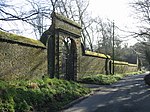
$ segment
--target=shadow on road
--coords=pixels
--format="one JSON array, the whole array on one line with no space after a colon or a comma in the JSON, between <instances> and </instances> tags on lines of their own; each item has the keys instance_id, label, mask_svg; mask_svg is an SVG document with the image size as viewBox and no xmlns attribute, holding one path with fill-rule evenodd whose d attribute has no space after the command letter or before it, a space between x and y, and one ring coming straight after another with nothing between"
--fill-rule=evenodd
<instances>
[{"instance_id":1,"label":"shadow on road","mask_svg":"<svg viewBox=\"0 0 150 112\"><path fill-rule=\"evenodd\" d=\"M130 76L125 78L117 83L113 84L113 85L101 87L101 90L96 92L95 94L86 99L70 108L64 111L65 112L150 112L150 88L146 85L145 84L143 79L144 77L144 75L133 75L135 76Z\"/></svg>"},{"instance_id":2,"label":"shadow on road","mask_svg":"<svg viewBox=\"0 0 150 112\"><path fill-rule=\"evenodd\" d=\"M99 106L98 104L98 110L97 108L95 112L149 112L150 110L150 88L146 85L145 84L143 79L144 75L141 75L137 76L132 76L128 77L121 81L113 85L112 84L112 88L116 88L118 90L108 93L112 95L112 98L106 103L102 106ZM109 94L105 95L108 96L108 95ZM98 95L97 97L99 97Z\"/></svg>"}]
</instances>

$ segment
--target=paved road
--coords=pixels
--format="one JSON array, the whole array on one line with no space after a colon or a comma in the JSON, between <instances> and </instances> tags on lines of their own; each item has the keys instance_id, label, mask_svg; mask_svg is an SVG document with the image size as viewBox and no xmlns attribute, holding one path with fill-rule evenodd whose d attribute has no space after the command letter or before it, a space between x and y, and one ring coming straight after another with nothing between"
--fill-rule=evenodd
<instances>
[{"instance_id":1,"label":"paved road","mask_svg":"<svg viewBox=\"0 0 150 112\"><path fill-rule=\"evenodd\" d=\"M127 77L115 84L107 86L99 86L100 91L95 92L94 94L86 99L81 101L80 103L76 104L72 107L63 111L64 112L150 112L150 87L146 86L143 80L144 75L134 75L136 76L131 76Z\"/></svg>"}]
</instances>

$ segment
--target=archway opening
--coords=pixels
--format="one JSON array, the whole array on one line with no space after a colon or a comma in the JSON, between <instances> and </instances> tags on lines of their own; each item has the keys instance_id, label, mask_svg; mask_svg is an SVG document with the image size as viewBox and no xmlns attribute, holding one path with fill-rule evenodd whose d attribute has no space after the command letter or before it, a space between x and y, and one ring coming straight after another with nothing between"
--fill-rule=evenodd
<instances>
[{"instance_id":1,"label":"archway opening","mask_svg":"<svg viewBox=\"0 0 150 112\"><path fill-rule=\"evenodd\" d=\"M76 80L77 70L77 51L75 42L72 38L68 37L63 40L62 56L62 74L64 75L61 75L61 79L62 78L69 80Z\"/></svg>"}]
</instances>

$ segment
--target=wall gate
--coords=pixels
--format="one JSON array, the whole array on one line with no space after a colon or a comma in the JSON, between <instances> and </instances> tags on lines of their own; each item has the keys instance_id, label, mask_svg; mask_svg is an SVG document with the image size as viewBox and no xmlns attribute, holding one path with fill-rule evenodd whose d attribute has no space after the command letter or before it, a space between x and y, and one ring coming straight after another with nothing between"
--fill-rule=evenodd
<instances>
[{"instance_id":1,"label":"wall gate","mask_svg":"<svg viewBox=\"0 0 150 112\"><path fill-rule=\"evenodd\" d=\"M57 77L58 78L63 78L69 80L76 80L77 78L78 66L77 68L78 62L79 61L77 61L80 55L81 49L81 44L80 40L81 34L81 29L80 25L61 15L53 12L51 16L52 16L52 24L50 28L46 31L43 34L40 40L47 46L48 52L48 73L49 73L51 78Z\"/></svg>"}]
</instances>

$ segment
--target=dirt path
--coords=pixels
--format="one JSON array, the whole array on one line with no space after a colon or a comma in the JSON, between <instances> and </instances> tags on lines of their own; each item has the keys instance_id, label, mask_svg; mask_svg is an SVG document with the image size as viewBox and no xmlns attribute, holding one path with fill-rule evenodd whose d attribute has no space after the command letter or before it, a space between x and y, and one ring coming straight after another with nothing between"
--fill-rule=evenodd
<instances>
[{"instance_id":1,"label":"dirt path","mask_svg":"<svg viewBox=\"0 0 150 112\"><path fill-rule=\"evenodd\" d=\"M136 75L127 77L117 83L114 84L109 86L99 86L100 89L101 90L96 92L91 96L70 108L63 111L64 112L150 112L150 87L146 86L143 80L144 75L140 74L142 75Z\"/></svg>"}]
</instances>

